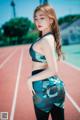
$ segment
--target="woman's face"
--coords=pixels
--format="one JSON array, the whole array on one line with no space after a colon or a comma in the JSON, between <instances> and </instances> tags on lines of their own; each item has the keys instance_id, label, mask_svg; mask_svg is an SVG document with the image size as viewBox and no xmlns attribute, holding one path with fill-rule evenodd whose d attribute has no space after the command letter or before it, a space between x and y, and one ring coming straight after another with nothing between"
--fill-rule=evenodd
<instances>
[{"instance_id":1,"label":"woman's face","mask_svg":"<svg viewBox=\"0 0 80 120\"><path fill-rule=\"evenodd\" d=\"M41 31L43 31L50 28L50 24L51 24L50 18L41 11L37 11L34 18L34 21L38 30Z\"/></svg>"}]
</instances>

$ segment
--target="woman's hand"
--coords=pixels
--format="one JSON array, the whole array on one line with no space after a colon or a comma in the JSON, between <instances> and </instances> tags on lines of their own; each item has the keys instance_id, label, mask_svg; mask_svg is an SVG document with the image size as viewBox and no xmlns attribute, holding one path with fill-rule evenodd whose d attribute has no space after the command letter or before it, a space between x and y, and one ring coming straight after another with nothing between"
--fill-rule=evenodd
<instances>
[{"instance_id":1,"label":"woman's hand","mask_svg":"<svg viewBox=\"0 0 80 120\"><path fill-rule=\"evenodd\" d=\"M28 87L32 96L36 93L35 92L32 86L32 81L30 76L27 80Z\"/></svg>"}]
</instances>

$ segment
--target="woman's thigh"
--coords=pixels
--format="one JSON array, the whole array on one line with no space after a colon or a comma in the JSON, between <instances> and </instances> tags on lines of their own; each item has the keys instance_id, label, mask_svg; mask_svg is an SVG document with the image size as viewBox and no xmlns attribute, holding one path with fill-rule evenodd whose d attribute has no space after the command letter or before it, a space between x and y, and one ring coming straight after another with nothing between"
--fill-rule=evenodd
<instances>
[{"instance_id":1,"label":"woman's thigh","mask_svg":"<svg viewBox=\"0 0 80 120\"><path fill-rule=\"evenodd\" d=\"M35 114L37 119L38 120L48 120L49 115L49 111L48 113L44 111L41 110L34 105Z\"/></svg>"},{"instance_id":2,"label":"woman's thigh","mask_svg":"<svg viewBox=\"0 0 80 120\"><path fill-rule=\"evenodd\" d=\"M56 106L54 105L52 109L51 110L51 114L52 120L64 120L64 109Z\"/></svg>"}]
</instances>

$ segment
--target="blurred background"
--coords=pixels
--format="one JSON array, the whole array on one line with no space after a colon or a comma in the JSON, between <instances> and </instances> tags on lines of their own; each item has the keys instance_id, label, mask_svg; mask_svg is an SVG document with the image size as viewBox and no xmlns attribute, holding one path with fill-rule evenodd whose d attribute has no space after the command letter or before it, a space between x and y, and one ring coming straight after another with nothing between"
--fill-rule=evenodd
<instances>
[{"instance_id":1,"label":"blurred background","mask_svg":"<svg viewBox=\"0 0 80 120\"><path fill-rule=\"evenodd\" d=\"M36 28L34 23L33 22L33 14L34 10L38 5L47 3L51 5L55 10L57 17L60 29L61 34L62 46L63 52L64 52L66 57L65 61L77 67L78 68L80 68L80 0L0 0L0 47L13 46L18 45L22 45L29 44L35 41L38 37L38 33L36 32Z\"/></svg>"}]
</instances>

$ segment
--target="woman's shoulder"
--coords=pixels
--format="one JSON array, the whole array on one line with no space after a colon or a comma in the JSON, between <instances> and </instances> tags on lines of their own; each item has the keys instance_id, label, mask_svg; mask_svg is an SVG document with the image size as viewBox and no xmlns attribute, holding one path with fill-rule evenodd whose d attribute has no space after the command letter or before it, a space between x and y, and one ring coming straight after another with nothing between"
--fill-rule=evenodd
<instances>
[{"instance_id":1,"label":"woman's shoulder","mask_svg":"<svg viewBox=\"0 0 80 120\"><path fill-rule=\"evenodd\" d=\"M42 46L47 45L51 45L51 47L54 43L54 37L51 33L50 35L48 35L42 38L39 42L40 45Z\"/></svg>"}]
</instances>

